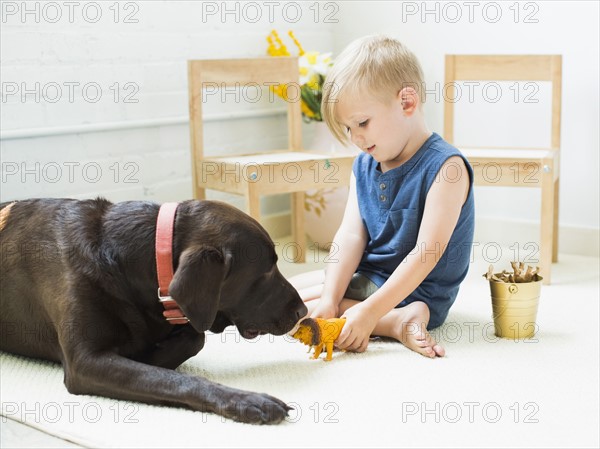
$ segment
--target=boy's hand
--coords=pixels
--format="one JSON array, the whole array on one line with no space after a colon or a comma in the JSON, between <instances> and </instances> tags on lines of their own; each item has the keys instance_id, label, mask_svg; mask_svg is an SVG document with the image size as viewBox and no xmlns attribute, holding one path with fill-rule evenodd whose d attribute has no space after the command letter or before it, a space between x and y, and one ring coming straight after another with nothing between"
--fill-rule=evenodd
<instances>
[{"instance_id":1,"label":"boy's hand","mask_svg":"<svg viewBox=\"0 0 600 449\"><path fill-rule=\"evenodd\" d=\"M376 325L377 321L376 317L372 316L364 306L362 302L350 308L343 314L341 318L346 318L346 323L343 328L341 333L335 343L339 349L360 352L364 352L367 348L369 342L369 338Z\"/></svg>"},{"instance_id":2,"label":"boy's hand","mask_svg":"<svg viewBox=\"0 0 600 449\"><path fill-rule=\"evenodd\" d=\"M333 318L337 318L339 311L339 306L335 304L322 299L320 299L319 303L313 312L311 313L310 318L321 318L326 319Z\"/></svg>"}]
</instances>

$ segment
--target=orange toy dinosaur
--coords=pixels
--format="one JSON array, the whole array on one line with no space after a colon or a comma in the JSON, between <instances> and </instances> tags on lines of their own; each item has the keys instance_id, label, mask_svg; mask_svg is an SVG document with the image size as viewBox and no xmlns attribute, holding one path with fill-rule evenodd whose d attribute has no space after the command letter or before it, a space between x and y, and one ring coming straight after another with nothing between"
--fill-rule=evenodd
<instances>
[{"instance_id":1,"label":"orange toy dinosaur","mask_svg":"<svg viewBox=\"0 0 600 449\"><path fill-rule=\"evenodd\" d=\"M327 355L324 361L331 361L334 342L340 334L345 323L345 318L340 318L324 319L318 318L314 319L310 318L306 318L300 322L298 330L293 334L293 338L297 339L303 343L310 346L309 352L314 348L315 350L312 359L317 359L320 355L324 347L326 347Z\"/></svg>"}]
</instances>

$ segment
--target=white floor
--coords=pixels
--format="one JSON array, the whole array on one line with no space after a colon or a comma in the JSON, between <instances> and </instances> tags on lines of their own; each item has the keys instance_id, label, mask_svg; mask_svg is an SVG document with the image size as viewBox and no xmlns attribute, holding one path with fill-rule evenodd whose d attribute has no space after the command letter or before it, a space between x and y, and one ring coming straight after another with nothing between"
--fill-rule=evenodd
<instances>
[{"instance_id":1,"label":"white floor","mask_svg":"<svg viewBox=\"0 0 600 449\"><path fill-rule=\"evenodd\" d=\"M434 334L447 350L447 363L432 365L405 352L394 343L372 343L372 358L366 353L359 358L342 358L322 377L324 383L334 369L370 365L373 371L390 350L394 357L401 355L398 366L394 365L399 389L403 389L402 410L397 419L400 430L375 428L388 420L389 416L377 418L382 409L378 403L370 410L358 409L357 404L369 403L369 398L379 394L377 384L368 387L350 398L343 395L335 400L346 407L337 413L337 418L345 418L346 423L332 424L326 434L343 446L363 446L370 440L370 445L446 447L450 446L557 447L598 447L599 441L599 373L599 259L561 254L559 263L553 265L553 284L543 287L538 318L539 334L531 341L499 341L480 323L491 307L487 282L481 277L490 262L476 255L468 276L461 289L454 314L449 317L453 324ZM83 447L13 420L0 417L0 447L5 448L40 447ZM271 430L239 428L240 432L248 432L248 440L231 440L230 446L253 446L252 432L270 432L274 439L267 446L277 443L277 438L306 431L305 439L288 441L291 446L335 446L312 432L321 433L323 427L303 422ZM279 244L281 270L286 276L326 266L325 254L312 252L307 264L290 264L281 252L286 242ZM87 446L119 446L119 441L111 441L109 437L89 434L74 440ZM423 385L405 386L403 379L430 385L425 391L435 391L435 396L422 393ZM503 413L503 421L494 426L494 417L487 413ZM369 372L369 376L381 376L381 382L389 382L389 374ZM498 269L509 268L507 258L494 264ZM222 430L235 432L236 424L228 423ZM493 405L482 418L481 404ZM449 377L455 387L455 391L446 391ZM14 390L2 381L3 394ZM197 445L204 447L211 444L200 437ZM252 350L264 354L261 342ZM473 422L465 421L469 412L474 412ZM454 426L457 414L463 414L462 421ZM411 371L423 369L423 378ZM363 432L372 432L373 437L367 440ZM218 342L210 347L218 354ZM364 422L365 431L356 428ZM220 367L215 360L214 372ZM481 379L489 376L489 384ZM328 421L321 415L321 424ZM398 431L398 441L392 436ZM377 400L385 400L385 393ZM323 409L321 413L336 411Z\"/></svg>"}]
</instances>

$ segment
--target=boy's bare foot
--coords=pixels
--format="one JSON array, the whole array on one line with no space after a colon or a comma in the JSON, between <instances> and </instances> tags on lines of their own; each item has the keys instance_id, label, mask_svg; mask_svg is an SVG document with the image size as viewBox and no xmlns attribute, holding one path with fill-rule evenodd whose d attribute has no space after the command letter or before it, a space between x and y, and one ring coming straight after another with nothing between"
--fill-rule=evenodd
<instances>
[{"instance_id":1,"label":"boy's bare foot","mask_svg":"<svg viewBox=\"0 0 600 449\"><path fill-rule=\"evenodd\" d=\"M427 331L419 329L416 323L404 323L407 324L405 332L402 333L399 339L406 347L427 357L434 358L437 356L442 357L445 355L445 351L443 347L436 343L435 341Z\"/></svg>"},{"instance_id":2,"label":"boy's bare foot","mask_svg":"<svg viewBox=\"0 0 600 449\"><path fill-rule=\"evenodd\" d=\"M398 312L398 318L394 337L410 349L427 357L434 358L437 356L442 357L446 354L444 348L435 341L431 335L427 332L426 327L429 320L429 310L426 304L420 301L416 301L403 308L393 310Z\"/></svg>"},{"instance_id":3,"label":"boy's bare foot","mask_svg":"<svg viewBox=\"0 0 600 449\"><path fill-rule=\"evenodd\" d=\"M416 301L404 307L393 309L380 319L373 330L372 335L390 337L394 338L402 343L408 348L427 357L433 358L445 356L445 349L435 341L431 335L426 330L430 317L429 307L424 302ZM346 298L341 301L339 309L339 317L349 308L360 302ZM310 314L316 305L317 301L306 302Z\"/></svg>"}]
</instances>

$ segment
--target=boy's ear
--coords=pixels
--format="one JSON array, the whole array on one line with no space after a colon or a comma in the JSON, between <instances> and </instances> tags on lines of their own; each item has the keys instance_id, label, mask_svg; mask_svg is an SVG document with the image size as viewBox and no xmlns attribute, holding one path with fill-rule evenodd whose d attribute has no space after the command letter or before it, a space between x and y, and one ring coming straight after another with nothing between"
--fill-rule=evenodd
<instances>
[{"instance_id":1,"label":"boy's ear","mask_svg":"<svg viewBox=\"0 0 600 449\"><path fill-rule=\"evenodd\" d=\"M419 97L417 91L413 87L409 86L399 91L398 98L401 102L403 110L408 113L412 113L413 111L417 109L419 102Z\"/></svg>"}]
</instances>

